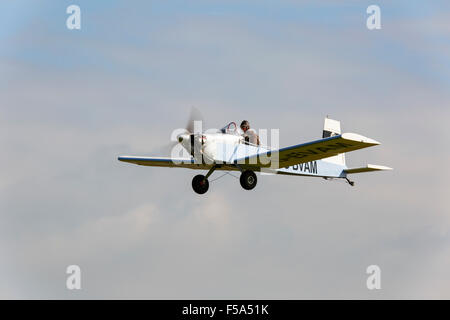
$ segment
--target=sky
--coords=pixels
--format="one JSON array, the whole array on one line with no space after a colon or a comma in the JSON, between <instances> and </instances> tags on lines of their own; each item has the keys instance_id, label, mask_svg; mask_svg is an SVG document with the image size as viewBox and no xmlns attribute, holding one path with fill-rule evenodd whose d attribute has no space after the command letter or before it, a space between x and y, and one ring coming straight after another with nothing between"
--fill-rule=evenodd
<instances>
[{"instance_id":1,"label":"sky","mask_svg":"<svg viewBox=\"0 0 450 320\"><path fill-rule=\"evenodd\" d=\"M450 61L450 7L446 1L188 1L34 1L1 1L0 7L0 298L35 299L112 299L450 299L450 240L449 171ZM280 129L280 146L288 146L320 138L325 115L340 120L343 131L358 133L381 142L380 146L350 153L346 158L349 167L370 163L391 166L394 171L354 175L355 188L341 181L285 176L258 176L257 188L245 192L234 177L226 176L212 183L205 196L193 193L190 181L197 171L179 169L140 167L116 161L119 154L161 155L161 146L169 142L172 130L185 126L192 105L201 110L207 126L219 128L231 121L249 120L253 128ZM66 289L66 267L73 264L81 267L82 290ZM381 30L366 29L366 8L373 3L381 7ZM81 8L81 30L68 30L66 8L73 3ZM381 290L367 290L367 266L378 265L381 270Z\"/></svg>"}]
</instances>

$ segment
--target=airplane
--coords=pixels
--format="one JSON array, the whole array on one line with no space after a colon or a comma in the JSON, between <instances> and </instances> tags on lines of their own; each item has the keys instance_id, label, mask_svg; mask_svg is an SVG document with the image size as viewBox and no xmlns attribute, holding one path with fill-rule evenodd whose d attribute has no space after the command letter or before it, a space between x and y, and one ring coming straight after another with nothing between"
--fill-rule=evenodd
<instances>
[{"instance_id":1,"label":"airplane","mask_svg":"<svg viewBox=\"0 0 450 320\"><path fill-rule=\"evenodd\" d=\"M353 168L347 168L345 161L345 153L381 144L374 140L355 133L341 133L340 121L331 119L326 116L321 139L274 150L268 147L249 143L238 130L235 122L231 122L220 130L195 131L190 120L184 132L177 135L177 143L186 154L182 157L155 157L133 156L118 156L119 161L145 166L186 168L198 170L208 170L204 176L200 174L193 177L192 188L197 194L205 194L209 188L209 178L216 170L240 172L240 184L244 190L253 190L258 182L255 172L266 174L276 174L297 176L318 177L328 180L337 179L344 179L353 187L355 182L349 179L348 175L366 172L392 170L390 167L369 164L363 167Z\"/></svg>"}]
</instances>

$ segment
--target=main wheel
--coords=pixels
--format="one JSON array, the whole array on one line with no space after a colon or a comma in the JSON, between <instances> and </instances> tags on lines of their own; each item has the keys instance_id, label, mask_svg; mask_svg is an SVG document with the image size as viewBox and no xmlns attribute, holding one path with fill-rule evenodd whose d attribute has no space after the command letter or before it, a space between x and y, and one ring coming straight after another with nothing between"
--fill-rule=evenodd
<instances>
[{"instance_id":1,"label":"main wheel","mask_svg":"<svg viewBox=\"0 0 450 320\"><path fill-rule=\"evenodd\" d=\"M247 190L251 190L255 187L257 183L257 179L256 175L253 171L249 170L243 171L240 177L240 183L243 188Z\"/></svg>"},{"instance_id":2,"label":"main wheel","mask_svg":"<svg viewBox=\"0 0 450 320\"><path fill-rule=\"evenodd\" d=\"M207 179L206 179L204 175L197 175L193 178L192 183L192 187L195 192L199 194L203 194L207 192L209 188L209 183Z\"/></svg>"}]
</instances>

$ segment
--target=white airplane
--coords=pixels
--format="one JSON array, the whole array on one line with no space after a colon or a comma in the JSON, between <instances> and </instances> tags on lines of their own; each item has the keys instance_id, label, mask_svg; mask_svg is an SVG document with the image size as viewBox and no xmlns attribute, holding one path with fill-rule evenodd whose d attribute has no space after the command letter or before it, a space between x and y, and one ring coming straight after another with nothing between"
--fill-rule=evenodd
<instances>
[{"instance_id":1,"label":"white airplane","mask_svg":"<svg viewBox=\"0 0 450 320\"><path fill-rule=\"evenodd\" d=\"M178 143L184 148L185 157L153 157L131 156L119 156L117 160L145 166L186 168L209 171L204 175L196 175L192 181L193 190L199 194L203 194L209 190L209 183L208 179L215 170L240 171L240 184L246 190L251 190L257 185L257 177L255 172L324 178L328 180L336 178L345 179L352 187L355 183L348 179L348 175L353 174L374 171L393 170L389 167L369 164L365 167L353 168L348 168L345 163L345 153L381 144L374 140L355 133L341 133L340 122L325 117L322 139L274 150L269 148L248 143L238 131L236 123L232 122L223 128L214 132L194 132L190 122L185 132L177 136Z\"/></svg>"}]
</instances>

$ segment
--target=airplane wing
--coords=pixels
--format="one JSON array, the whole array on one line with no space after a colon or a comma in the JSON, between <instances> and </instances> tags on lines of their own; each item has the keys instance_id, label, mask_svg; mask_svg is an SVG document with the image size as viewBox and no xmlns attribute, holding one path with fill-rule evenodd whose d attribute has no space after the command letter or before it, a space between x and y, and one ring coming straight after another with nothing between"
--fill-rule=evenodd
<instances>
[{"instance_id":1,"label":"airplane wing","mask_svg":"<svg viewBox=\"0 0 450 320\"><path fill-rule=\"evenodd\" d=\"M120 161L146 166L167 167L179 167L195 169L203 169L211 167L211 165L202 164L194 163L194 158L177 158L155 157L151 157L129 156L119 156L118 159Z\"/></svg>"},{"instance_id":2,"label":"airplane wing","mask_svg":"<svg viewBox=\"0 0 450 320\"><path fill-rule=\"evenodd\" d=\"M265 167L270 167L272 163L268 163L269 159L276 162L277 156L279 161L277 168L286 167L297 164L327 158L338 154L352 151L380 144L380 143L372 139L353 133L344 133L342 134L314 141L267 152L264 152L237 159L233 162L236 164L241 164L246 166Z\"/></svg>"}]
</instances>

